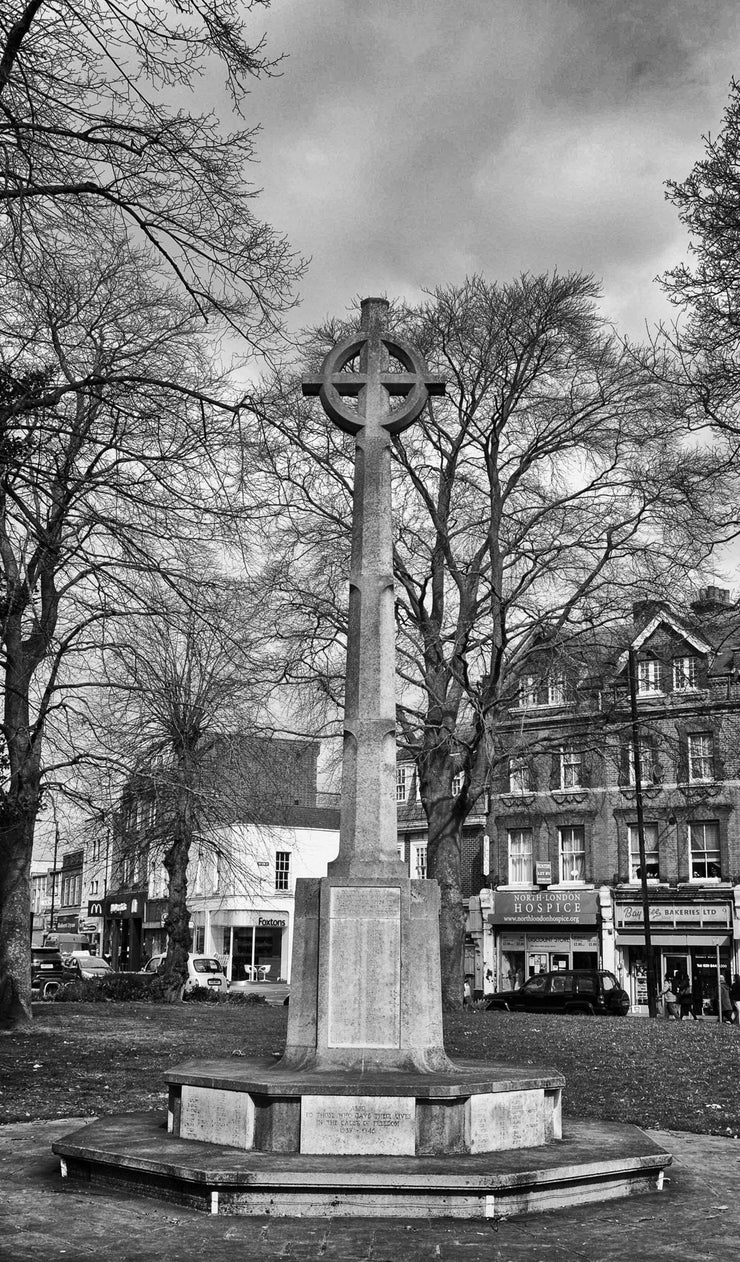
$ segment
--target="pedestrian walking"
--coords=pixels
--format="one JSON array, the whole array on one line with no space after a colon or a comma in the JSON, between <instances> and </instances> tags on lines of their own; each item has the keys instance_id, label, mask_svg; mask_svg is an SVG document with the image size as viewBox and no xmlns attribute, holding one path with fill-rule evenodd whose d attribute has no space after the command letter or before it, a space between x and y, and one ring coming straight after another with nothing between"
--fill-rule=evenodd
<instances>
[{"instance_id":1,"label":"pedestrian walking","mask_svg":"<svg viewBox=\"0 0 740 1262\"><path fill-rule=\"evenodd\" d=\"M679 1007L679 1016L681 1020L688 1019L691 1015L691 1006L692 1000L691 987L688 974L684 973L677 978L676 987L676 991Z\"/></svg>"},{"instance_id":2,"label":"pedestrian walking","mask_svg":"<svg viewBox=\"0 0 740 1262\"><path fill-rule=\"evenodd\" d=\"M693 975L691 994L692 999L691 1006L692 1015L695 1021L703 1016L704 989L700 973L697 969Z\"/></svg>"},{"instance_id":3,"label":"pedestrian walking","mask_svg":"<svg viewBox=\"0 0 740 1262\"><path fill-rule=\"evenodd\" d=\"M736 1025L740 1026L740 975L735 974L730 989L730 997L735 1015L735 1021Z\"/></svg>"},{"instance_id":4,"label":"pedestrian walking","mask_svg":"<svg viewBox=\"0 0 740 1262\"><path fill-rule=\"evenodd\" d=\"M720 983L721 1021L731 1023L733 1019L733 1005L728 984L725 978L721 977Z\"/></svg>"},{"instance_id":5,"label":"pedestrian walking","mask_svg":"<svg viewBox=\"0 0 740 1262\"><path fill-rule=\"evenodd\" d=\"M670 980L666 978L664 987L660 994L664 1002L664 1015L667 1020L680 1020L680 1011L676 993Z\"/></svg>"}]
</instances>

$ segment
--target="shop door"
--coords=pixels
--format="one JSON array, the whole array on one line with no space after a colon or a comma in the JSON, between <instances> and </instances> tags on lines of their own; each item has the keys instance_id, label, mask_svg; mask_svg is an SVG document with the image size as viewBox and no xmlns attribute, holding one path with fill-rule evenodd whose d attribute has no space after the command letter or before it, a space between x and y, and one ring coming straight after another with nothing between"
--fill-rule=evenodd
<instances>
[{"instance_id":1,"label":"shop door","mask_svg":"<svg viewBox=\"0 0 740 1262\"><path fill-rule=\"evenodd\" d=\"M662 984L666 980L672 980L685 975L691 979L691 965L690 956L687 952L683 953L667 951L663 953L663 976L659 979Z\"/></svg>"}]
</instances>

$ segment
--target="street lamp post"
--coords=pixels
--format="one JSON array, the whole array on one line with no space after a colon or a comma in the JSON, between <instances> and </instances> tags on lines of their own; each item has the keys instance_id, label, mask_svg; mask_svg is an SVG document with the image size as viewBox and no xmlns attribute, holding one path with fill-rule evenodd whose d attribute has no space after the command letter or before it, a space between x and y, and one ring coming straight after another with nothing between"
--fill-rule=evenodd
<instances>
[{"instance_id":1,"label":"street lamp post","mask_svg":"<svg viewBox=\"0 0 740 1262\"><path fill-rule=\"evenodd\" d=\"M629 662L628 671L631 714L633 758L635 785L642 900L646 958L646 976L648 996L648 1013L651 1018L657 1017L657 986L651 936L649 913L649 894L647 880L642 787L642 774L637 701L637 671L635 650L630 647L628 656Z\"/></svg>"}]
</instances>

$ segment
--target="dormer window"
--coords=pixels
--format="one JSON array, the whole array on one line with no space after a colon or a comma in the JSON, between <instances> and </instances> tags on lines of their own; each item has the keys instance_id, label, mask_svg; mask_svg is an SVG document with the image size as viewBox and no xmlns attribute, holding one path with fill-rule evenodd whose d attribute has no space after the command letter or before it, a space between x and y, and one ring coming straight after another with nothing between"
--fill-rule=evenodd
<instances>
[{"instance_id":1,"label":"dormer window","mask_svg":"<svg viewBox=\"0 0 740 1262\"><path fill-rule=\"evenodd\" d=\"M555 674L544 677L528 674L521 677L518 698L518 708L532 708L546 706L562 705L566 703L566 686L564 674Z\"/></svg>"},{"instance_id":2,"label":"dormer window","mask_svg":"<svg viewBox=\"0 0 740 1262\"><path fill-rule=\"evenodd\" d=\"M412 774L412 768L409 766L399 766L396 770L396 803L404 803L408 800L411 788Z\"/></svg>"},{"instance_id":3,"label":"dormer window","mask_svg":"<svg viewBox=\"0 0 740 1262\"><path fill-rule=\"evenodd\" d=\"M639 694L653 694L661 691L661 664L658 658L645 658L638 661L638 668L637 689Z\"/></svg>"},{"instance_id":4,"label":"dormer window","mask_svg":"<svg viewBox=\"0 0 740 1262\"><path fill-rule=\"evenodd\" d=\"M673 691L685 691L697 689L698 684L698 659L695 655L673 658Z\"/></svg>"}]
</instances>

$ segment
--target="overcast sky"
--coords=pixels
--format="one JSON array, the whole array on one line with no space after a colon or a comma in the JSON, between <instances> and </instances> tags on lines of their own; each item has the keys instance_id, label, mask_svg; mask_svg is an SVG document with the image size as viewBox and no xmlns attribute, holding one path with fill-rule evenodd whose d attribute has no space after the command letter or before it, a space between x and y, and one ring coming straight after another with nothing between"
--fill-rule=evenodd
<instances>
[{"instance_id":1,"label":"overcast sky","mask_svg":"<svg viewBox=\"0 0 740 1262\"><path fill-rule=\"evenodd\" d=\"M417 299L423 288L457 281L473 271L503 281L526 271L581 269L603 280L603 312L618 328L637 337L668 309L652 279L682 256L686 242L675 212L664 196L664 181L684 178L702 152L702 134L719 128L732 74L740 74L740 6L730 0L274 0L270 10L255 9L249 21L250 34L265 29L269 51L287 53L280 77L254 85L245 110L247 122L262 122L255 178L263 189L258 213L286 234L295 249L312 259L295 324L309 324L343 311L357 294Z\"/></svg>"}]
</instances>

